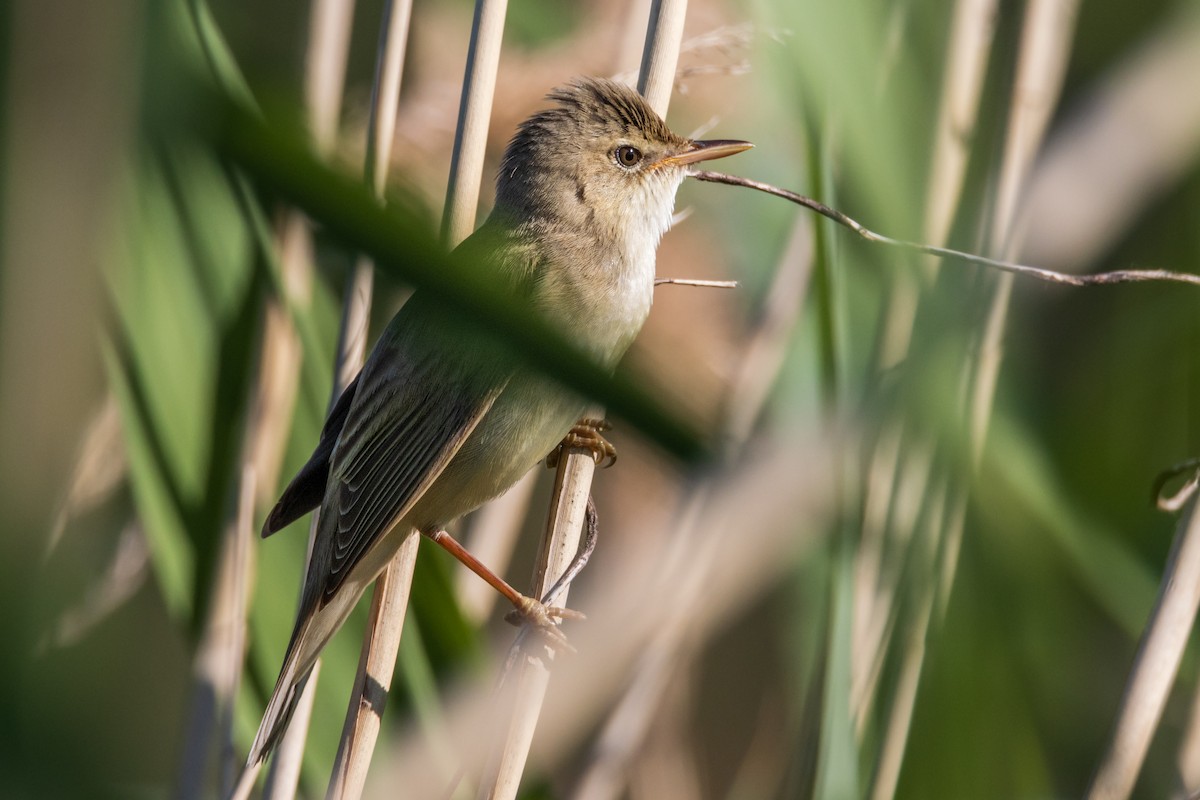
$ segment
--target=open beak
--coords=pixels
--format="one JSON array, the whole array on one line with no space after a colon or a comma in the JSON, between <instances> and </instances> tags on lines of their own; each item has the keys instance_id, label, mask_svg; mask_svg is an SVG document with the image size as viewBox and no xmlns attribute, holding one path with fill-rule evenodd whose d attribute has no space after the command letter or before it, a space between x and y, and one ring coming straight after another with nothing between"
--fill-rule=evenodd
<instances>
[{"instance_id":1,"label":"open beak","mask_svg":"<svg viewBox=\"0 0 1200 800\"><path fill-rule=\"evenodd\" d=\"M731 156L754 147L752 143L739 140L703 140L690 142L688 148L681 153L662 159L659 163L664 166L669 165L684 165Z\"/></svg>"}]
</instances>

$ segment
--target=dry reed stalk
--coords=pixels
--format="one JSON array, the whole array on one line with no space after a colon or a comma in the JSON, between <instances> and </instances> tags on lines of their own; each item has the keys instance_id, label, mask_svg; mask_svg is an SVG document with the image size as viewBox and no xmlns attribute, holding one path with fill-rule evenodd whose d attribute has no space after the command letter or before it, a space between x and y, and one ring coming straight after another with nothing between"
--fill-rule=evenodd
<instances>
[{"instance_id":1,"label":"dry reed stalk","mask_svg":"<svg viewBox=\"0 0 1200 800\"><path fill-rule=\"evenodd\" d=\"M1194 497L1188 510L1177 526L1175 538L1160 586L1159 595L1139 647L1114 726L1109 745L1086 796L1090 800L1122 800L1130 795L1161 717L1200 606L1200 517Z\"/></svg>"},{"instance_id":2,"label":"dry reed stalk","mask_svg":"<svg viewBox=\"0 0 1200 800\"><path fill-rule=\"evenodd\" d=\"M1200 786L1200 686L1193 689L1187 725L1178 749L1176 764L1183 795L1191 797Z\"/></svg>"},{"instance_id":3,"label":"dry reed stalk","mask_svg":"<svg viewBox=\"0 0 1200 800\"><path fill-rule=\"evenodd\" d=\"M484 774L490 776L480 782L478 797L499 800L516 797L549 681L553 653L543 642L519 642L513 656L517 661L504 680L510 681L513 712L506 732L495 755L494 768L489 765ZM596 464L587 448L567 448L561 452L546 529L535 567L532 596L543 598L566 571L578 552L587 509L591 483ZM566 607L569 587L563 587L553 602Z\"/></svg>"},{"instance_id":4,"label":"dry reed stalk","mask_svg":"<svg viewBox=\"0 0 1200 800\"><path fill-rule=\"evenodd\" d=\"M305 101L307 118L317 153L326 155L332 151L336 142L354 7L354 0L312 0L305 65ZM318 659L296 702L296 712L276 747L264 785L263 800L289 800L296 794L307 734L320 673L320 663ZM300 300L305 298L310 284L313 263L311 232L302 214L289 210L283 226L281 252L285 289L296 291ZM354 358L340 343L335 362L330 408L347 384L343 377L346 358ZM273 328L270 319L280 314L269 307L265 342L293 340L296 332L278 322ZM304 570L311 556L319 512L314 512L310 527ZM297 348L293 345L286 353L296 359L291 376L293 395L299 370ZM338 338L345 340L347 324L364 325L364 320L356 319L352 324L344 314ZM256 765L241 781L247 793L261 764ZM276 409L263 414L268 419L276 416Z\"/></svg>"},{"instance_id":5,"label":"dry reed stalk","mask_svg":"<svg viewBox=\"0 0 1200 800\"><path fill-rule=\"evenodd\" d=\"M241 478L244 487L248 482L251 498L268 503L273 497L292 415L302 355L298 336L291 322L291 308L307 308L310 299L312 276L312 251L311 232L304 215L292 210L283 211L275 235L280 258L283 297L272 296L267 299L259 358L259 372L250 406L250 419L243 443ZM316 151L327 154L333 147L340 103L341 77L344 73L352 4L343 0L319 1L313 5L306 67L305 98ZM214 579L218 586L228 586L229 579L223 573L231 562L225 557L218 564ZM265 797L271 797L277 788L286 796L294 795L294 787L285 790L286 781L273 780ZM196 736L205 735L194 723L192 728ZM186 746L185 753L205 740L194 740L196 744ZM248 609L225 608L244 615ZM221 795L226 796L232 787L222 786ZM311 680L306 691L313 692L316 682ZM290 746L285 738L279 749ZM222 750L229 751L231 747L223 743Z\"/></svg>"},{"instance_id":6,"label":"dry reed stalk","mask_svg":"<svg viewBox=\"0 0 1200 800\"><path fill-rule=\"evenodd\" d=\"M378 734L383 703L392 677L419 541L415 532L411 532L376 586L362 657L327 797L352 798L360 796ZM443 227L451 246L467 236L474 224L491 103L497 72L505 3L480 1L477 5L469 54ZM382 193L392 140L411 2L386 7L372 110L372 120L367 152L367 170L378 193Z\"/></svg>"},{"instance_id":7,"label":"dry reed stalk","mask_svg":"<svg viewBox=\"0 0 1200 800\"><path fill-rule=\"evenodd\" d=\"M383 704L393 673L419 541L416 532L411 532L376 584L361 659L327 797L352 798L360 796L379 731ZM465 237L473 225L474 209L478 194L482 159L503 27L504 3L481 2L477 7L464 85L477 87L478 92L465 88L448 197L445 229L453 244ZM371 113L365 171L377 194L383 194L393 135L412 2L385 5ZM361 258L355 274L360 278L370 274L370 262Z\"/></svg>"},{"instance_id":8,"label":"dry reed stalk","mask_svg":"<svg viewBox=\"0 0 1200 800\"><path fill-rule=\"evenodd\" d=\"M418 541L416 531L410 532L393 558L376 581L358 669L350 699L343 731L326 794L327 798L356 798L360 795L378 735L386 695L390 687L416 560ZM411 12L411 0L389 1L383 6L368 130L364 177L377 195L383 197L392 147ZM368 296L358 307L369 317L369 293L374 267L370 259L360 256L355 271L355 283ZM349 382L361 367L366 341L355 346L356 363L351 371L349 359L342 363L339 378ZM365 339L368 319L364 318L354 329Z\"/></svg>"},{"instance_id":9,"label":"dry reed stalk","mask_svg":"<svg viewBox=\"0 0 1200 800\"><path fill-rule=\"evenodd\" d=\"M287 433L290 427L300 369L301 347L288 312L289 306L307 309L310 299L313 267L312 236L307 220L301 212L285 209L277 233L284 297L268 297L265 314L259 383L253 403L252 416L256 430L251 459L259 483L258 500L264 504L273 502ZM304 95L308 122L315 152L327 156L335 148L355 0L315 0L310 8L309 39L305 62Z\"/></svg>"},{"instance_id":10,"label":"dry reed stalk","mask_svg":"<svg viewBox=\"0 0 1200 800\"><path fill-rule=\"evenodd\" d=\"M284 297L270 296L266 302L260 359L260 373L251 410L252 427L249 461L256 476L258 503L272 503L292 416L300 370L302 352L298 336L292 324L288 308L309 308L313 268L312 236L304 214L288 208L282 212L276 235ZM354 4L353 0L314 0L310 10L309 41L305 64L304 99L314 149L318 154L329 155L335 146Z\"/></svg>"},{"instance_id":11,"label":"dry reed stalk","mask_svg":"<svg viewBox=\"0 0 1200 800\"><path fill-rule=\"evenodd\" d=\"M208 616L193 662L193 694L176 795L181 798L198 798L205 795L205 776L211 741L215 731L217 742L217 795L224 798L231 793L236 772L233 739L234 703L245 657L248 599L253 547L254 490L256 485L252 468L247 467L242 473L234 518L228 522L222 536Z\"/></svg>"},{"instance_id":12,"label":"dry reed stalk","mask_svg":"<svg viewBox=\"0 0 1200 800\"><path fill-rule=\"evenodd\" d=\"M687 0L653 0L650 11L637 86L638 91L659 114L665 118L673 90L687 9Z\"/></svg>"},{"instance_id":13,"label":"dry reed stalk","mask_svg":"<svg viewBox=\"0 0 1200 800\"><path fill-rule=\"evenodd\" d=\"M419 545L419 534L413 530L404 540L396 555L376 581L364 637L360 664L351 693L343 731L326 794L326 798L358 798L361 794L374 750L395 666Z\"/></svg>"},{"instance_id":14,"label":"dry reed stalk","mask_svg":"<svg viewBox=\"0 0 1200 800\"><path fill-rule=\"evenodd\" d=\"M1058 98L1069 52L1077 3L1035 0L1026 9L1018 55L1017 70L1003 155L1000 165L995 212L991 227L993 247L1001 257L1011 257L1018 243L1014 228L1020 194L1027 180ZM935 585L923 587L918 605L921 612L913 621L906 642L896 693L886 713L885 736L880 746L878 766L872 789L873 798L893 797L905 751L924 658L924 644L933 614L944 615L957 566L967 504L968 481L957 481L948 487L941 512L941 557L940 572ZM1005 274L998 277L978 347L972 357L964 407L970 448L970 467L974 469L982 452L1001 360L1001 342L1014 276Z\"/></svg>"},{"instance_id":15,"label":"dry reed stalk","mask_svg":"<svg viewBox=\"0 0 1200 800\"><path fill-rule=\"evenodd\" d=\"M617 45L613 62L612 76L623 75L633 76L638 74L645 49L646 32L637 25L630 24L623 27L616 39ZM628 20L649 19L653 0L626 0L621 18ZM615 76L614 80L622 80Z\"/></svg>"},{"instance_id":16,"label":"dry reed stalk","mask_svg":"<svg viewBox=\"0 0 1200 800\"><path fill-rule=\"evenodd\" d=\"M525 651L520 654L510 677L514 687L512 715L505 737L499 742L479 783L478 797L493 800L509 800L516 797L549 681L549 658L535 657ZM557 468L551 518L543 541L533 596L540 598L566 569L577 550L593 474L596 464L591 453L578 447L562 450ZM651 8L638 84L639 91L660 116L666 116L673 85L686 12L686 0L655 0ZM588 416L603 417L603 411L591 411Z\"/></svg>"},{"instance_id":17,"label":"dry reed stalk","mask_svg":"<svg viewBox=\"0 0 1200 800\"><path fill-rule=\"evenodd\" d=\"M273 798L293 798L296 793L303 765L304 749L303 751L304 738L295 739L299 746L278 747L274 755L270 769L264 781L262 800L269 800ZM290 725L298 726L298 730L305 731L309 729L315 698L315 691L304 691L297 701ZM319 679L322 662L318 659L309 675L308 682L316 683ZM248 795L234 795L240 800Z\"/></svg>"},{"instance_id":18,"label":"dry reed stalk","mask_svg":"<svg viewBox=\"0 0 1200 800\"><path fill-rule=\"evenodd\" d=\"M487 137L495 91L507 4L507 0L477 0L463 82L463 86L442 223L443 238L448 247L454 247L473 231L481 184Z\"/></svg>"}]
</instances>

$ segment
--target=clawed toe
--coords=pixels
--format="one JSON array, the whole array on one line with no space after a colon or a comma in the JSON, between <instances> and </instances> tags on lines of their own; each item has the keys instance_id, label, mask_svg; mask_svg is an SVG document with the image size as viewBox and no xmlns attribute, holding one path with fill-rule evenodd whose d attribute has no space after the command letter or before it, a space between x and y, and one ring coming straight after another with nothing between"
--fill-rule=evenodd
<instances>
[{"instance_id":1,"label":"clawed toe","mask_svg":"<svg viewBox=\"0 0 1200 800\"><path fill-rule=\"evenodd\" d=\"M602 432L608 430L612 427L603 419L586 418L579 421L570 431L557 448L547 456L546 463L549 468L556 468L565 449L572 448L581 448L589 451L597 465L611 467L617 460L617 449L603 437Z\"/></svg>"},{"instance_id":2,"label":"clawed toe","mask_svg":"<svg viewBox=\"0 0 1200 800\"><path fill-rule=\"evenodd\" d=\"M572 653L576 652L555 620L581 620L586 618L584 614L571 609L545 605L539 601L527 596L522 596L520 601L511 612L505 615L505 621L518 626L527 625L548 641L546 642L557 651Z\"/></svg>"}]
</instances>

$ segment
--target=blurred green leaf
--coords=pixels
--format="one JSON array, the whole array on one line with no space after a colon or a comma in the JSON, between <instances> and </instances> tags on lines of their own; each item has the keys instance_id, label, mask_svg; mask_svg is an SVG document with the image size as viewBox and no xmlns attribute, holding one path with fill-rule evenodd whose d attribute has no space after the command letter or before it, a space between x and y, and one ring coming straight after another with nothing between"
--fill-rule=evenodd
<instances>
[{"instance_id":1,"label":"blurred green leaf","mask_svg":"<svg viewBox=\"0 0 1200 800\"><path fill-rule=\"evenodd\" d=\"M130 375L143 395L149 434L162 451L167 481L179 495L177 502L190 505L200 502L204 492L205 468L211 454L212 408L209 390L215 379L215 331L204 301L200 274L192 258L181 214L164 176L160 160L150 159L132 174L125 199L129 228L124 232L122 252L106 275L121 329L123 349L128 350Z\"/></svg>"},{"instance_id":2,"label":"blurred green leaf","mask_svg":"<svg viewBox=\"0 0 1200 800\"><path fill-rule=\"evenodd\" d=\"M980 508L998 510L1015 504L1026 511L1049 533L1094 599L1134 640L1140 635L1158 590L1158 579L1105 524L1074 507L1061 482L1054 474L1037 442L1011 418L998 413L993 419L993 428L977 487Z\"/></svg>"},{"instance_id":3,"label":"blurred green leaf","mask_svg":"<svg viewBox=\"0 0 1200 800\"><path fill-rule=\"evenodd\" d=\"M166 473L148 430L149 422L144 401L140 401L126 373L126 369L112 345L103 349L109 385L116 396L121 412L133 491L150 551L158 584L170 612L178 620L187 619L192 611L194 551L179 513L174 493L166 480Z\"/></svg>"}]
</instances>

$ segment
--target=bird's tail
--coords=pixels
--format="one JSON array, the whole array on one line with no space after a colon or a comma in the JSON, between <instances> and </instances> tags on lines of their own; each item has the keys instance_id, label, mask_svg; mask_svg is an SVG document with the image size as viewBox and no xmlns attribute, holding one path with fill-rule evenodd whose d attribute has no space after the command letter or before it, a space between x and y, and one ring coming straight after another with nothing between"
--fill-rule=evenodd
<instances>
[{"instance_id":1,"label":"bird's tail","mask_svg":"<svg viewBox=\"0 0 1200 800\"><path fill-rule=\"evenodd\" d=\"M269 701L247 759L247 767L251 767L266 758L285 731L315 662L315 655L302 659L302 650L309 650L300 646L312 622L302 617L293 632L279 677Z\"/></svg>"},{"instance_id":2,"label":"bird's tail","mask_svg":"<svg viewBox=\"0 0 1200 800\"><path fill-rule=\"evenodd\" d=\"M268 755L284 732L292 716L302 690L322 650L352 611L363 591L363 584L354 581L344 584L334 596L322 605L316 591L309 592L310 575L307 579L297 619L279 676L248 757L247 766L254 766Z\"/></svg>"}]
</instances>

